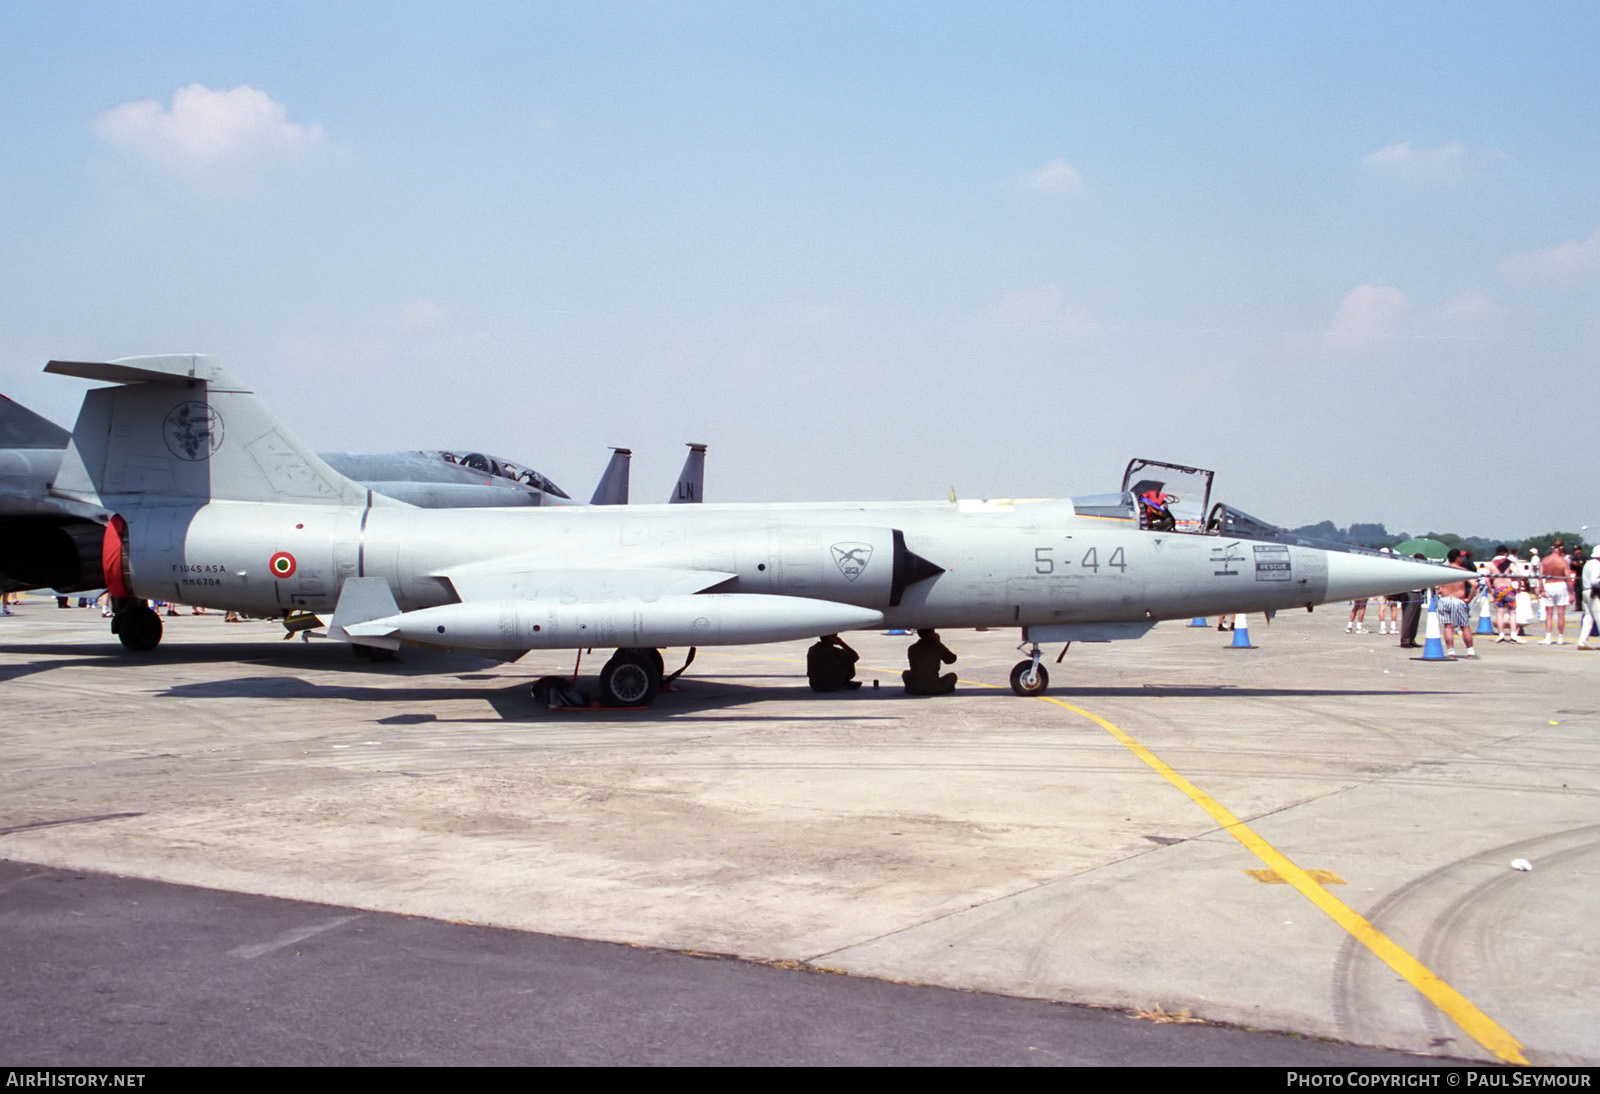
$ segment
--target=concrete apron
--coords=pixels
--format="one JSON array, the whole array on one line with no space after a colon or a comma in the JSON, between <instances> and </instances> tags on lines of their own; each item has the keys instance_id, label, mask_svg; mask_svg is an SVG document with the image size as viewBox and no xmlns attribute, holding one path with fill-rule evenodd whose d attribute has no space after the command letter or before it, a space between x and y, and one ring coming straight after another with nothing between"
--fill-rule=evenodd
<instances>
[{"instance_id":1,"label":"concrete apron","mask_svg":"<svg viewBox=\"0 0 1600 1094\"><path fill-rule=\"evenodd\" d=\"M1477 662L1426 664L1385 636L1344 634L1339 610L1251 619L1256 651L1229 650L1227 636L1174 621L1140 642L1076 646L1051 670L1053 702L1015 698L1006 686L1015 633L947 632L965 684L954 697L904 698L898 685L907 638L857 634L864 689L820 697L804 685L804 644L702 651L690 673L648 712L545 713L527 693L532 678L572 669L571 655L537 654L513 665L414 651L398 665L362 666L332 642L280 642L277 624L179 616L154 656L124 657L95 614L32 598L0 631L6 715L0 725L0 857L351 906L645 945L799 962L865 975L1202 1017L1404 1049L1552 1064L1600 1062L1600 926L1595 923L1600 657L1564 647L1481 645Z\"/></svg>"}]
</instances>

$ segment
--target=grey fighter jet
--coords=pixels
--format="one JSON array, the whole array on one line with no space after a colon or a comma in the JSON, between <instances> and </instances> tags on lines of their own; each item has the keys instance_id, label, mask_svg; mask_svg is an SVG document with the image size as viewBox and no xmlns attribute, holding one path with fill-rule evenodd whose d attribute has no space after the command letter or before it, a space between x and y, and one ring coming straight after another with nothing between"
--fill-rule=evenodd
<instances>
[{"instance_id":1,"label":"grey fighter jet","mask_svg":"<svg viewBox=\"0 0 1600 1094\"><path fill-rule=\"evenodd\" d=\"M392 650L407 642L517 656L534 649L612 648L600 680L602 699L615 705L647 705L662 684L662 648L807 639L859 628L1018 627L1029 655L1011 674L1019 694L1038 694L1047 684L1039 643L1139 638L1159 621L1220 613L1266 612L1443 584L1460 573L1434 564L1324 550L1248 536L1081 516L1071 501L789 504L427 510L396 503L340 475L303 445L244 385L210 356L154 356L103 363L51 361L46 371L112 383L87 394L53 490L56 496L113 512L100 557L117 606L113 629L130 649L147 650L159 643L161 623L145 599L166 599L257 614L333 610L329 634L360 646Z\"/></svg>"},{"instance_id":2,"label":"grey fighter jet","mask_svg":"<svg viewBox=\"0 0 1600 1094\"><path fill-rule=\"evenodd\" d=\"M100 587L100 564L79 566L79 559L97 559L107 513L97 505L49 496L49 488L59 468L70 433L5 396L0 396L0 590L9 591L57 586L63 591L79 591ZM82 568L90 575L88 584L74 582Z\"/></svg>"},{"instance_id":3,"label":"grey fighter jet","mask_svg":"<svg viewBox=\"0 0 1600 1094\"><path fill-rule=\"evenodd\" d=\"M321 458L339 473L394 499L427 508L470 508L575 504L569 495L540 473L507 460L475 452L429 451L423 450L383 453L320 453Z\"/></svg>"},{"instance_id":4,"label":"grey fighter jet","mask_svg":"<svg viewBox=\"0 0 1600 1094\"><path fill-rule=\"evenodd\" d=\"M611 459L590 501L590 505L620 505L629 503L630 486L631 450L626 448L613 448ZM706 445L690 443L690 449L669 502L674 503L696 503L702 500L704 467Z\"/></svg>"}]
</instances>

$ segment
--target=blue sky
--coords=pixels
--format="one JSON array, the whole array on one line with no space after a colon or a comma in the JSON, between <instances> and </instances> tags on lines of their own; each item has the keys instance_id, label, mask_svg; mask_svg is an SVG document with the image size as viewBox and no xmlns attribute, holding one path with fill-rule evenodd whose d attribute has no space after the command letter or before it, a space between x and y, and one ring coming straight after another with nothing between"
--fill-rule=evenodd
<instances>
[{"instance_id":1,"label":"blue sky","mask_svg":"<svg viewBox=\"0 0 1600 1094\"><path fill-rule=\"evenodd\" d=\"M11 4L0 21L0 391L69 423L84 385L39 373L45 359L196 350L221 355L318 448L477 447L536 465L576 494L592 489L610 444L633 447L635 498L666 496L687 440L709 442L711 500L1052 496L1109 488L1134 454L1216 468L1219 496L1280 523L1366 520L1500 536L1600 523L1600 490L1580 459L1600 397L1600 4L690 4L569 4Z\"/></svg>"}]
</instances>

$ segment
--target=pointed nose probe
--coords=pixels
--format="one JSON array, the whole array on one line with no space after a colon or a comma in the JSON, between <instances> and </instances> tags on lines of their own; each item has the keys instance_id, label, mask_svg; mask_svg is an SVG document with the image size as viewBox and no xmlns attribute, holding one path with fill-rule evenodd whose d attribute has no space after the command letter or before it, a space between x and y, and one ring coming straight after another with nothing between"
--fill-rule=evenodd
<instances>
[{"instance_id":1,"label":"pointed nose probe","mask_svg":"<svg viewBox=\"0 0 1600 1094\"><path fill-rule=\"evenodd\" d=\"M1400 593L1420 588L1429 588L1451 582L1476 579L1475 573L1443 564L1389 556L1331 552L1327 553L1328 569L1327 601L1337 601Z\"/></svg>"}]
</instances>

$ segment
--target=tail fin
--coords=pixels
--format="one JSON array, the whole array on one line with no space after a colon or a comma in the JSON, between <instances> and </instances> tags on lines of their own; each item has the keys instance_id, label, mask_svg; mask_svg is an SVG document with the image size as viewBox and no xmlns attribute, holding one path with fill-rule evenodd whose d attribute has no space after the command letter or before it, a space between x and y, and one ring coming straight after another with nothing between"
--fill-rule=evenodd
<instances>
[{"instance_id":1,"label":"tail fin","mask_svg":"<svg viewBox=\"0 0 1600 1094\"><path fill-rule=\"evenodd\" d=\"M280 501L336 505L372 504L371 492L334 471L285 428L263 403L214 358L196 354L123 358L109 363L49 361L46 372L114 383L122 386L90 390L85 398L52 493L117 509L126 504L177 502L203 504L209 500Z\"/></svg>"},{"instance_id":2,"label":"tail fin","mask_svg":"<svg viewBox=\"0 0 1600 1094\"><path fill-rule=\"evenodd\" d=\"M35 449L61 449L65 447L70 436L67 430L0 394L0 448Z\"/></svg>"},{"instance_id":3,"label":"tail fin","mask_svg":"<svg viewBox=\"0 0 1600 1094\"><path fill-rule=\"evenodd\" d=\"M613 455L590 501L591 505L620 505L627 504L629 497L629 486L631 450L626 448L612 448Z\"/></svg>"},{"instance_id":4,"label":"tail fin","mask_svg":"<svg viewBox=\"0 0 1600 1094\"><path fill-rule=\"evenodd\" d=\"M690 450L682 469L672 497L668 499L670 503L699 503L703 496L704 467L707 445L691 443L687 445Z\"/></svg>"}]
</instances>

